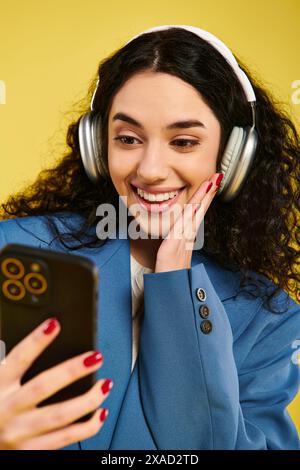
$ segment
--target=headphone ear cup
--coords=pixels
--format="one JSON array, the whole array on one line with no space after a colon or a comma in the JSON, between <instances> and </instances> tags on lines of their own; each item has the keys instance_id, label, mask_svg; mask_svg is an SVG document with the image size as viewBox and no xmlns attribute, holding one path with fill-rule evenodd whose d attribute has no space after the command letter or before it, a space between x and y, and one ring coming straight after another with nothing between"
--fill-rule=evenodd
<instances>
[{"instance_id":1,"label":"headphone ear cup","mask_svg":"<svg viewBox=\"0 0 300 470\"><path fill-rule=\"evenodd\" d=\"M241 189L253 164L258 142L258 135L256 129L253 127L248 126L244 128L235 127L231 134L226 147L220 164L222 172L224 172L224 177L221 183L219 192L220 193L220 199L224 202L229 202L237 196Z\"/></svg>"},{"instance_id":2,"label":"headphone ear cup","mask_svg":"<svg viewBox=\"0 0 300 470\"><path fill-rule=\"evenodd\" d=\"M105 168L102 163L103 161L101 157L102 145L101 141L102 135L101 120L101 116L98 112L92 119L92 140L94 160L95 165L97 169L97 180L99 180L101 176L103 176L107 174L107 172Z\"/></svg>"},{"instance_id":3,"label":"headphone ear cup","mask_svg":"<svg viewBox=\"0 0 300 470\"><path fill-rule=\"evenodd\" d=\"M101 173L98 162L100 161L98 157L100 145L100 121L100 116L98 115L94 116L92 112L89 112L82 116L79 123L79 128L78 132L80 152L84 168L87 175L92 182L95 183L99 180Z\"/></svg>"},{"instance_id":4,"label":"headphone ear cup","mask_svg":"<svg viewBox=\"0 0 300 470\"><path fill-rule=\"evenodd\" d=\"M233 179L238 162L239 157L245 141L246 131L241 127L234 127L231 133L224 151L220 164L220 171L222 171L224 175L222 180L218 192L218 196L223 192L225 187L229 187Z\"/></svg>"}]
</instances>

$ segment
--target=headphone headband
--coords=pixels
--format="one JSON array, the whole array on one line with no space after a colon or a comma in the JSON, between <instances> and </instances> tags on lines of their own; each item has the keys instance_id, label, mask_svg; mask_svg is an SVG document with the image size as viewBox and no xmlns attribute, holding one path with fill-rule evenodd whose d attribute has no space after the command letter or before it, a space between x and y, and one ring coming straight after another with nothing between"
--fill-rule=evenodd
<instances>
[{"instance_id":1,"label":"headphone headband","mask_svg":"<svg viewBox=\"0 0 300 470\"><path fill-rule=\"evenodd\" d=\"M239 66L234 56L230 50L223 42L210 32L204 30L197 27L185 25L163 25L150 28L143 31L136 35L124 44L126 45L141 35L152 32L168 29L175 27L185 29L192 32L211 44L227 61L232 68L240 82L247 98L248 102L250 102L253 108L256 99L254 91L249 79L242 69ZM99 80L98 78L92 98L90 107L93 112L94 109L93 105L96 93L98 88Z\"/></svg>"}]
</instances>

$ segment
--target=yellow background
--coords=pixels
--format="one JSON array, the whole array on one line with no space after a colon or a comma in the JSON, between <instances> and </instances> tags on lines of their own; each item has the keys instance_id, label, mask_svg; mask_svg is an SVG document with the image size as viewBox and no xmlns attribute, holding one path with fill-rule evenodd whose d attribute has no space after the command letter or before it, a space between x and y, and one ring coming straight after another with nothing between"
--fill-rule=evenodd
<instances>
[{"instance_id":1,"label":"yellow background","mask_svg":"<svg viewBox=\"0 0 300 470\"><path fill-rule=\"evenodd\" d=\"M55 161L63 149L66 128L70 119L73 103L84 97L90 80L96 72L100 60L121 46L134 35L147 28L162 24L190 24L212 32L227 44L238 57L263 79L265 83L286 106L297 125L300 129L300 104L292 103L292 83L300 79L299 56L300 30L299 26L300 10L300 0L253 0L247 3L236 0L183 0L120 1L109 2L98 0L54 0L41 2L37 0L2 0L0 8L0 79L6 84L6 104L0 105L0 201L2 202L7 195L33 179L40 169ZM298 398L288 407L300 432L300 393Z\"/></svg>"}]
</instances>

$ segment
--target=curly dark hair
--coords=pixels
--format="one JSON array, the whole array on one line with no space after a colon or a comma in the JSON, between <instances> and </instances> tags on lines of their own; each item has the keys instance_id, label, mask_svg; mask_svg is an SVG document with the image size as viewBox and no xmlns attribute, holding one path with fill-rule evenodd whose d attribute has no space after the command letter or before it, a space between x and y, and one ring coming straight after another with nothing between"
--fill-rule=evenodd
<instances>
[{"instance_id":1,"label":"curly dark hair","mask_svg":"<svg viewBox=\"0 0 300 470\"><path fill-rule=\"evenodd\" d=\"M252 124L251 110L240 83L231 67L223 56L210 44L186 29L174 28L143 34L130 42L100 62L97 75L91 82L86 98L77 103L78 118L69 123L66 139L69 150L53 167L42 170L34 182L6 200L1 206L0 217L4 219L32 215L45 215L56 239L71 251L84 247L95 247L104 244L94 232L97 222L96 207L103 202L113 204L117 210L119 197L109 176L108 165L108 118L114 96L126 81L135 74L145 71L161 72L173 75L192 85L212 110L221 124L221 142L217 163L218 167L227 140L234 125L245 126ZM205 217L205 239L202 251L224 268L241 272L240 288L244 288L253 297L259 296L268 301L267 308L273 312L270 302L279 290L283 289L296 301L300 302L299 273L299 227L296 223L299 219L300 191L300 139L294 124L281 105L235 55L241 69L247 74L253 86L257 98L256 125L258 136L258 145L253 165L245 184L236 198L224 204L215 197ZM98 77L99 87L95 99L95 113L100 113L102 123L100 164L103 172L100 181L93 185L86 174L81 160L78 137L79 120L84 113L88 112L91 99ZM63 234L48 214L67 211L84 216L82 225ZM269 280L275 288L268 296L265 291Z\"/></svg>"}]
</instances>

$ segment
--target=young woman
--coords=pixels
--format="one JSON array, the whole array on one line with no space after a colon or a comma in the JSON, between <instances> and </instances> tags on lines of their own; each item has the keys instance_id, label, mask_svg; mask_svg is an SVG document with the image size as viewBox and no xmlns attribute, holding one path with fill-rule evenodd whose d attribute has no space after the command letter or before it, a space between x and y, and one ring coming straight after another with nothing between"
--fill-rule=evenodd
<instances>
[{"instance_id":1,"label":"young woman","mask_svg":"<svg viewBox=\"0 0 300 470\"><path fill-rule=\"evenodd\" d=\"M91 112L86 104L78 120L68 127L67 141L70 151L55 167L42 172L34 184L2 203L1 246L11 241L84 255L93 260L100 270L98 351L88 351L48 370L21 386L20 379L33 361L54 341L60 331L59 318L50 318L10 351L0 370L0 449L300 449L298 433L286 409L299 389L299 368L295 359L295 345L300 337L299 276L296 267L299 256L299 209L300 143L295 127L287 115L277 106L269 93L216 37L200 29L181 25L167 25L143 32L102 62L88 94ZM88 393L60 404L37 407L40 402L65 386L96 370L99 380ZM115 208L118 229L117 236L102 237L97 208L104 203ZM120 201L129 209L129 222L123 224L119 215ZM198 247L195 241L205 214L204 242ZM94 415L88 422L72 424L78 418L94 410ZM180 209L169 226L164 225L175 206ZM142 236L130 236L133 222ZM188 242L195 243L195 249L187 249Z\"/></svg>"}]
</instances>

